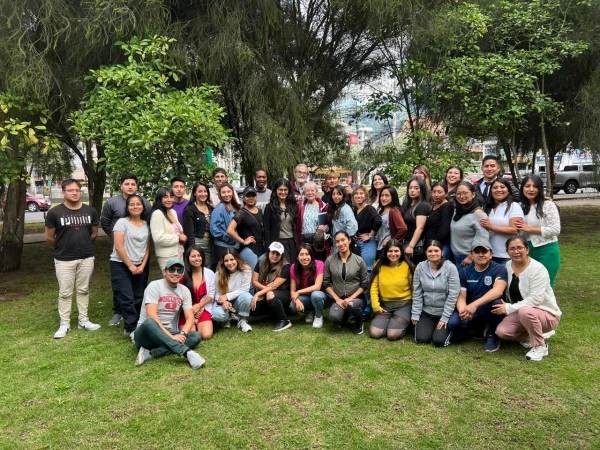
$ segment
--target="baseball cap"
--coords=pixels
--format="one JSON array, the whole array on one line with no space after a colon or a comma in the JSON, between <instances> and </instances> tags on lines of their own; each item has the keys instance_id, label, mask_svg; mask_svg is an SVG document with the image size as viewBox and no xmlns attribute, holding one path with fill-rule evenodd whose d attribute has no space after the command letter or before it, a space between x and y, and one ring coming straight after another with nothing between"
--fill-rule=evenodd
<instances>
[{"instance_id":1,"label":"baseball cap","mask_svg":"<svg viewBox=\"0 0 600 450\"><path fill-rule=\"evenodd\" d=\"M257 195L257 191L254 187L250 186L248 186L244 189L243 194L243 196L245 196L249 194L252 194Z\"/></svg>"},{"instance_id":2,"label":"baseball cap","mask_svg":"<svg viewBox=\"0 0 600 450\"><path fill-rule=\"evenodd\" d=\"M285 254L284 253L284 248L282 244L278 242L272 242L269 247L269 250L272 251L278 252L281 255Z\"/></svg>"},{"instance_id":3,"label":"baseball cap","mask_svg":"<svg viewBox=\"0 0 600 450\"><path fill-rule=\"evenodd\" d=\"M184 263L180 259L174 258L169 260L168 260L165 266L166 269L168 269L173 266L180 265L178 266L184 267Z\"/></svg>"},{"instance_id":4,"label":"baseball cap","mask_svg":"<svg viewBox=\"0 0 600 450\"><path fill-rule=\"evenodd\" d=\"M479 242L475 242L472 244L471 251L472 251L479 247L482 247L491 252L492 248L488 241L477 241Z\"/></svg>"}]
</instances>

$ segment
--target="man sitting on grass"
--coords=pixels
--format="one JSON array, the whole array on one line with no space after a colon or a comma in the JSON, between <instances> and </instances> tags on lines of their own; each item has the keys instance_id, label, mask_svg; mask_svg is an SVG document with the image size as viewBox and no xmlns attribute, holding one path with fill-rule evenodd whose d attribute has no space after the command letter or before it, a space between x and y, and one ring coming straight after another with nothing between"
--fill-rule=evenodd
<instances>
[{"instance_id":1,"label":"man sitting on grass","mask_svg":"<svg viewBox=\"0 0 600 450\"><path fill-rule=\"evenodd\" d=\"M200 332L193 331L195 320L192 308L192 299L189 290L179 282L184 272L184 263L178 259L170 259L166 264L163 274L163 279L151 282L145 290L143 302L137 327L134 333L134 343L139 350L136 361L136 366L142 364L152 358L157 358L173 353L186 357L193 369L199 369L206 361L197 353L191 349L197 346L201 340ZM177 323L179 315L183 310L186 320L185 324L180 331L177 331Z\"/></svg>"}]
</instances>

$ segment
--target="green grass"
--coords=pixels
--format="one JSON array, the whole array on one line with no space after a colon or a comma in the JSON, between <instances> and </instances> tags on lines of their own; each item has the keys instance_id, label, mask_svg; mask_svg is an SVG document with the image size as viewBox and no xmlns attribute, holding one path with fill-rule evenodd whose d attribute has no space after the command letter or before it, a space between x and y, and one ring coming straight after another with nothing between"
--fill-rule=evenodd
<instances>
[{"instance_id":1,"label":"green grass","mask_svg":"<svg viewBox=\"0 0 600 450\"><path fill-rule=\"evenodd\" d=\"M550 356L539 363L525 361L525 351L519 344L505 343L497 354L486 355L480 342L472 341L442 349L416 345L408 338L392 343L375 340L327 325L321 330L314 330L297 317L289 331L272 334L269 322L253 321L254 331L244 335L236 329L218 331L212 340L201 343L197 351L208 360L204 368L193 372L185 360L172 355L134 368L135 349L122 335L122 328L106 326L111 314L111 295L108 266L109 242L101 238L97 244L97 263L91 287L91 319L103 324L98 333L73 330L60 342L51 338L58 325L56 306L57 284L54 275L51 249L43 244L26 245L22 271L0 277L0 448L22 449L43 448L187 449L198 448L362 448L384 449L411 448L578 449L600 447L600 351L600 334L597 256L599 252L600 208L562 208L563 230L561 245L563 264L557 279L557 297L564 315L555 338L550 341Z\"/></svg>"}]
</instances>

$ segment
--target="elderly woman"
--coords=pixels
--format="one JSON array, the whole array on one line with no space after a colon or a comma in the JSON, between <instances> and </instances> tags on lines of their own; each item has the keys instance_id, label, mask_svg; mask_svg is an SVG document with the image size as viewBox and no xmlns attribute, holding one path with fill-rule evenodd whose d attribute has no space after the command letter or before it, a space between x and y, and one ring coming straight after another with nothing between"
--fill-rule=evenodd
<instances>
[{"instance_id":1,"label":"elderly woman","mask_svg":"<svg viewBox=\"0 0 600 450\"><path fill-rule=\"evenodd\" d=\"M496 335L502 339L520 341L523 346L530 349L526 356L529 361L541 361L548 353L548 345L545 339L553 335L555 330L559 323L562 314L557 304L547 269L540 263L529 256L529 247L526 239L521 236L511 236L506 243L506 249L511 259L506 265L508 276L508 284L506 290L507 302L493 306L492 313L506 316L496 329Z\"/></svg>"}]
</instances>

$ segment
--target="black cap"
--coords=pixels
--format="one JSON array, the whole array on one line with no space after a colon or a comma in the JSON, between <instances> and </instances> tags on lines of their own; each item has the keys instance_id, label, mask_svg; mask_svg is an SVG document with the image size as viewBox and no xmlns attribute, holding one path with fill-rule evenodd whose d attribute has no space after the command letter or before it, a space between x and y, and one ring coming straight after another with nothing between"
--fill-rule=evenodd
<instances>
[{"instance_id":1,"label":"black cap","mask_svg":"<svg viewBox=\"0 0 600 450\"><path fill-rule=\"evenodd\" d=\"M251 193L252 193L255 195L257 195L257 190L252 186L248 186L244 189L243 194L243 196L245 196Z\"/></svg>"}]
</instances>

